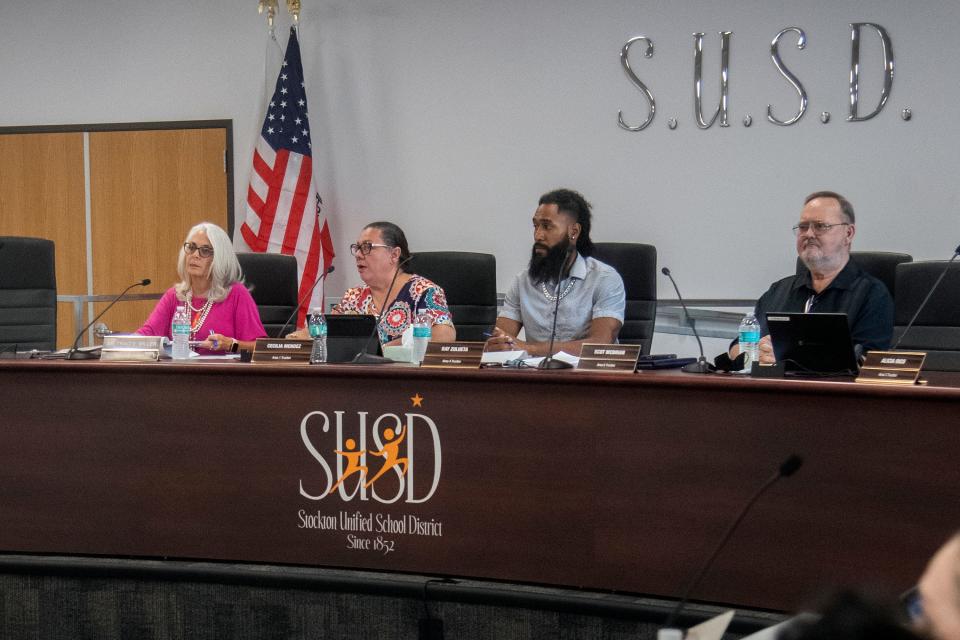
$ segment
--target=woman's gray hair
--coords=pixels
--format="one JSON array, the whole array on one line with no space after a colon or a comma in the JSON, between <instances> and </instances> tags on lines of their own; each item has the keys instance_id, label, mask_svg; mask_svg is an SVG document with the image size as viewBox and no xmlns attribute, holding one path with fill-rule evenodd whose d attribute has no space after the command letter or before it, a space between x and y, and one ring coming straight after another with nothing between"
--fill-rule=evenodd
<instances>
[{"instance_id":1,"label":"woman's gray hair","mask_svg":"<svg viewBox=\"0 0 960 640\"><path fill-rule=\"evenodd\" d=\"M227 233L219 226L210 222L201 222L190 229L185 238L184 244L197 232L202 231L207 235L214 252L210 272L210 288L207 295L208 299L214 302L220 302L227 297L233 284L243 280L243 274L231 240ZM178 299L185 300L186 294L191 289L189 278L186 273L186 252L181 245L177 266L177 271L181 281L175 285L176 294Z\"/></svg>"}]
</instances>

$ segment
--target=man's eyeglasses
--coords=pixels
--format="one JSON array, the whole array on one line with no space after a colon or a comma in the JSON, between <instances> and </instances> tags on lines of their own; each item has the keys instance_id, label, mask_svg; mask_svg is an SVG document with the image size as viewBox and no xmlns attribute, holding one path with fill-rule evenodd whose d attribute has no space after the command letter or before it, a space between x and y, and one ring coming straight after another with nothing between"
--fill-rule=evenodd
<instances>
[{"instance_id":1,"label":"man's eyeglasses","mask_svg":"<svg viewBox=\"0 0 960 640\"><path fill-rule=\"evenodd\" d=\"M362 243L355 243L350 245L350 251L352 255L357 256L359 253L365 256L370 254L374 247L393 248L389 245L377 243L364 242Z\"/></svg>"},{"instance_id":2,"label":"man's eyeglasses","mask_svg":"<svg viewBox=\"0 0 960 640\"><path fill-rule=\"evenodd\" d=\"M812 229L815 235L819 236L827 232L834 227L852 224L847 222L835 223L828 223L816 222L808 223L804 222L796 225L792 228L794 235L801 235L805 234Z\"/></svg>"},{"instance_id":3,"label":"man's eyeglasses","mask_svg":"<svg viewBox=\"0 0 960 640\"><path fill-rule=\"evenodd\" d=\"M214 255L214 249L207 245L203 245L199 246L191 242L186 242L183 246L186 255L191 255L195 252L199 252L199 255L203 258L208 258Z\"/></svg>"}]
</instances>

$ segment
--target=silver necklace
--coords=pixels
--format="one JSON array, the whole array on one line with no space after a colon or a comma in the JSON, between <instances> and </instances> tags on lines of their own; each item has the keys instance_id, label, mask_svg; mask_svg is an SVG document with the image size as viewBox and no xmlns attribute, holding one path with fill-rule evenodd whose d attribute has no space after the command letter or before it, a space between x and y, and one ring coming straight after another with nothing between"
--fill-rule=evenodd
<instances>
[{"instance_id":1,"label":"silver necklace","mask_svg":"<svg viewBox=\"0 0 960 640\"><path fill-rule=\"evenodd\" d=\"M546 299L550 302L556 302L563 299L571 290L574 284L575 279L571 277L568 284L562 292L558 296L553 294L544 282L540 283L541 290Z\"/></svg>"}]
</instances>

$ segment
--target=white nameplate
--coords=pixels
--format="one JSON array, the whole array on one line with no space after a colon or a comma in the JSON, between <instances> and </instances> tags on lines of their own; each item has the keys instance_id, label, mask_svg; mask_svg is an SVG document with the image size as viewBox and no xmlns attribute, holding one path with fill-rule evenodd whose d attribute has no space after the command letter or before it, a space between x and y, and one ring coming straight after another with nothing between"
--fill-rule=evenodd
<instances>
[{"instance_id":1,"label":"white nameplate","mask_svg":"<svg viewBox=\"0 0 960 640\"><path fill-rule=\"evenodd\" d=\"M121 335L104 336L100 357L101 361L129 361L134 362L159 360L164 338L159 336Z\"/></svg>"}]
</instances>

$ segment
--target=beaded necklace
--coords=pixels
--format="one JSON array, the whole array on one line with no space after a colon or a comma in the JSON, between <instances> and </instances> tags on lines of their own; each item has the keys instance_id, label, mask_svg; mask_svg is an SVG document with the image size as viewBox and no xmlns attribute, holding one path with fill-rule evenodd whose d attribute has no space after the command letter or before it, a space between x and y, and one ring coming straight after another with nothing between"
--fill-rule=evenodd
<instances>
[{"instance_id":1,"label":"beaded necklace","mask_svg":"<svg viewBox=\"0 0 960 640\"><path fill-rule=\"evenodd\" d=\"M192 304L192 300L193 296L192 291L188 291L186 295L186 302L189 308L192 312L191 333L190 335L191 339L195 338L195 334L203 324L212 306L212 301L209 297L201 308L195 308Z\"/></svg>"}]
</instances>

